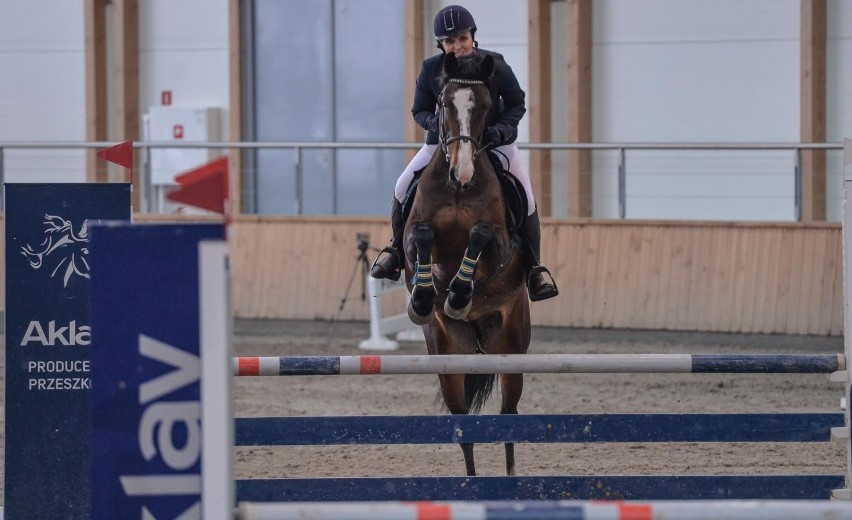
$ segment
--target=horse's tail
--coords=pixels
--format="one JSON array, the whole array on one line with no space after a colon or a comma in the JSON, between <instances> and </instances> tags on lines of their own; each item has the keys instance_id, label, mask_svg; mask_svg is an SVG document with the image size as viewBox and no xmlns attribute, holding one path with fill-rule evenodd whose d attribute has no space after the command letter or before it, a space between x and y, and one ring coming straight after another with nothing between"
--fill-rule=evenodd
<instances>
[{"instance_id":1,"label":"horse's tail","mask_svg":"<svg viewBox=\"0 0 852 520\"><path fill-rule=\"evenodd\" d=\"M468 413L474 414L478 413L491 394L496 377L496 374L465 374L464 379L465 401L468 409ZM484 334L480 323L474 321L470 322L477 339L476 353L484 354L482 347L484 340Z\"/></svg>"},{"instance_id":2,"label":"horse's tail","mask_svg":"<svg viewBox=\"0 0 852 520\"><path fill-rule=\"evenodd\" d=\"M464 377L465 400L470 414L474 414L478 413L490 395L496 378L495 374L466 374Z\"/></svg>"}]
</instances>

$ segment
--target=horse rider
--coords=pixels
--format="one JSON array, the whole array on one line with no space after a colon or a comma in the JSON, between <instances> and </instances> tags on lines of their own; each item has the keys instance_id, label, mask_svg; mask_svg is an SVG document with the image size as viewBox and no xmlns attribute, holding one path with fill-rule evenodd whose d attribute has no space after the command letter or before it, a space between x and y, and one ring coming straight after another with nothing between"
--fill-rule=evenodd
<instances>
[{"instance_id":1,"label":"horse rider","mask_svg":"<svg viewBox=\"0 0 852 520\"><path fill-rule=\"evenodd\" d=\"M426 142L403 171L395 186L391 220L393 235L390 245L381 251L388 256L375 262L370 273L372 277L398 280L403 267L402 252L404 221L401 204L416 172L426 167L439 143L437 110L441 90L440 79L444 56L452 52L459 58L475 53L486 53L494 58L497 72L491 86L492 106L488 115L485 141L509 160L507 169L523 186L527 200L528 213L521 232L532 254L523 254L530 300L536 301L552 298L558 294L556 287L544 278L538 262L540 258L540 224L529 175L516 144L517 127L525 112L525 94L512 70L500 54L479 48L474 38L477 29L474 19L468 10L458 5L450 5L441 9L434 18L433 31L439 48L442 52L424 60L417 81L412 111L415 121L428 132Z\"/></svg>"}]
</instances>

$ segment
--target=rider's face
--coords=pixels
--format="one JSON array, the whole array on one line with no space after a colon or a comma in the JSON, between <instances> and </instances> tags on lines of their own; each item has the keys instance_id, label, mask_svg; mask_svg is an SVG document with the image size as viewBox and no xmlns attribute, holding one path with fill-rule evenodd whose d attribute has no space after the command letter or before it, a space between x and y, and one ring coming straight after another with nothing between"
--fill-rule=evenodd
<instances>
[{"instance_id":1,"label":"rider's face","mask_svg":"<svg viewBox=\"0 0 852 520\"><path fill-rule=\"evenodd\" d=\"M473 38L470 31L465 31L465 32L443 39L441 43L445 52L448 53L454 53L458 57L468 56L473 51Z\"/></svg>"}]
</instances>

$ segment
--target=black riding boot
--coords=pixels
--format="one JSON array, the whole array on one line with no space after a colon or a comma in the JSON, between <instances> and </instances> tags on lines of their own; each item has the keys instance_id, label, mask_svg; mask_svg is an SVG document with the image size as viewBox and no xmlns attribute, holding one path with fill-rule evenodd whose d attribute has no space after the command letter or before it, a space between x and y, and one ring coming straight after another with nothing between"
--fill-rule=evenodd
<instances>
[{"instance_id":1,"label":"black riding boot","mask_svg":"<svg viewBox=\"0 0 852 520\"><path fill-rule=\"evenodd\" d=\"M404 221L401 204L394 197L392 205L391 219L392 231L393 234L390 245L381 250L374 263L369 274L374 278L381 279L388 279L395 281L400 278L402 265L402 238L404 226ZM386 257L379 261L382 253L387 253Z\"/></svg>"},{"instance_id":2,"label":"black riding boot","mask_svg":"<svg viewBox=\"0 0 852 520\"><path fill-rule=\"evenodd\" d=\"M524 255L525 270L528 274L527 282L530 300L537 301L548 299L558 295L558 290L551 274L548 269L539 264L540 252L540 225L537 210L526 218L522 231L528 246L525 248ZM546 281L542 275L546 272L551 281Z\"/></svg>"}]
</instances>

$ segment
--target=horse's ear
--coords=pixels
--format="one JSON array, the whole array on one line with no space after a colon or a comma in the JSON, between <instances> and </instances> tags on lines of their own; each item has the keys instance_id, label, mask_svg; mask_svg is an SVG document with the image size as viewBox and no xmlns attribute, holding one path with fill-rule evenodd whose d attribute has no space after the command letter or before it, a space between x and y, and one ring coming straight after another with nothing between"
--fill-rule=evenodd
<instances>
[{"instance_id":1,"label":"horse's ear","mask_svg":"<svg viewBox=\"0 0 852 520\"><path fill-rule=\"evenodd\" d=\"M458 60L455 53L449 53L444 56L443 67L445 72L450 77L456 70L458 66Z\"/></svg>"},{"instance_id":2,"label":"horse's ear","mask_svg":"<svg viewBox=\"0 0 852 520\"><path fill-rule=\"evenodd\" d=\"M480 67L480 71L484 78L490 78L494 71L495 65L494 59L490 55L486 55L485 59L481 62Z\"/></svg>"}]
</instances>

